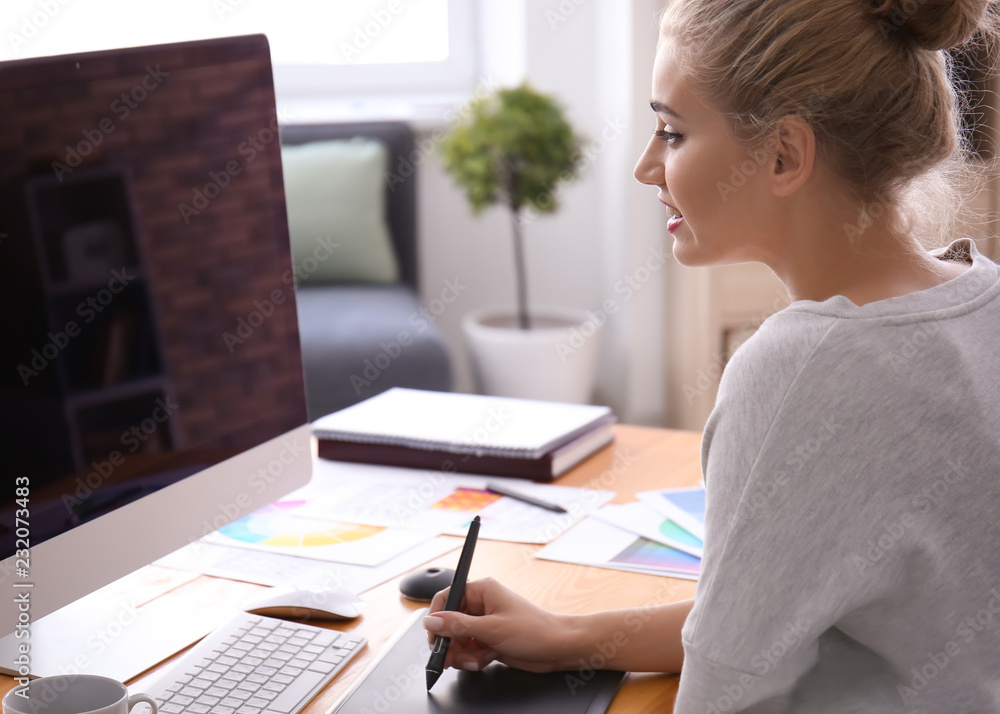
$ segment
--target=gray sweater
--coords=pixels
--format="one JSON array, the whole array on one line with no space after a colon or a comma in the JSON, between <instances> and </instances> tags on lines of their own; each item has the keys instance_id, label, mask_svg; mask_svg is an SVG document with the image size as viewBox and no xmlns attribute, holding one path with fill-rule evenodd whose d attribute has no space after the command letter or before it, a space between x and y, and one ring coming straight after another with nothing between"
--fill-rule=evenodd
<instances>
[{"instance_id":1,"label":"gray sweater","mask_svg":"<svg viewBox=\"0 0 1000 714\"><path fill-rule=\"evenodd\" d=\"M702 454L708 501L704 560L695 605L683 629L685 658L675 710L676 714L734 712L895 712L953 714L1000 712L1000 269L976 251L971 241L957 241L938 257L974 262L963 275L931 289L858 307L839 295L823 302L799 301L773 316L729 361L704 437Z\"/></svg>"}]
</instances>

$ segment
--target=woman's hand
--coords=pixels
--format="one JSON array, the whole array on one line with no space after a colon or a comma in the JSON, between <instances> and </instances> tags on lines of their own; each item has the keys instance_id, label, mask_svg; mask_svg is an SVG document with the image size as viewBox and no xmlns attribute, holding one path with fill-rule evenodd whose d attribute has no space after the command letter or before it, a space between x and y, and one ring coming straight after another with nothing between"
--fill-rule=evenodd
<instances>
[{"instance_id":1,"label":"woman's hand","mask_svg":"<svg viewBox=\"0 0 1000 714\"><path fill-rule=\"evenodd\" d=\"M576 661L573 657L574 617L548 612L490 578L468 582L460 611L442 611L449 590L438 592L430 603L430 614L423 620L431 644L437 634L452 638L445 666L479 671L494 660L516 668L534 672L554 671L576 667Z\"/></svg>"},{"instance_id":2,"label":"woman's hand","mask_svg":"<svg viewBox=\"0 0 1000 714\"><path fill-rule=\"evenodd\" d=\"M460 612L442 611L449 590L436 593L424 622L430 644L437 634L452 638L445 662L446 667L479 670L494 661L532 672L571 670L587 667L646 672L679 673L683 660L681 630L693 604L691 600L580 615L561 615L544 610L490 578L468 582Z\"/></svg>"}]
</instances>

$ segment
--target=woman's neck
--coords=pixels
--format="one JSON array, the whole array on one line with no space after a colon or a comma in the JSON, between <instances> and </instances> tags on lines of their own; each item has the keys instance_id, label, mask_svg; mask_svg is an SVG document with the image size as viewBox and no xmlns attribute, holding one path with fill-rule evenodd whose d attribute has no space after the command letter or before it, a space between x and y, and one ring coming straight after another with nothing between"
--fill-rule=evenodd
<instances>
[{"instance_id":1,"label":"woman's neck","mask_svg":"<svg viewBox=\"0 0 1000 714\"><path fill-rule=\"evenodd\" d=\"M936 259L927 252L913 236L893 231L887 218L874 221L859 229L857 212L848 201L833 202L827 193L823 200L800 205L787 213L776 228L786 238L778 240L778 249L767 262L785 285L792 299L822 301L839 294L858 306L931 288L960 275L969 266Z\"/></svg>"}]
</instances>

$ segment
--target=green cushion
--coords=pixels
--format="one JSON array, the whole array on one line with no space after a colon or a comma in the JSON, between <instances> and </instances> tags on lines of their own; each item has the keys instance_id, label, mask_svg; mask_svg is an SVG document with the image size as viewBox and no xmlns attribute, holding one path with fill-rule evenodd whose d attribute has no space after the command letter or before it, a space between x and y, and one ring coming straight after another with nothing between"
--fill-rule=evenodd
<instances>
[{"instance_id":1,"label":"green cushion","mask_svg":"<svg viewBox=\"0 0 1000 714\"><path fill-rule=\"evenodd\" d=\"M341 282L365 282L386 283L398 281L399 271L386 219L385 175L387 164L387 149L381 141L358 137L350 140L321 141L282 147L282 160L292 255L296 272L302 284Z\"/></svg>"}]
</instances>

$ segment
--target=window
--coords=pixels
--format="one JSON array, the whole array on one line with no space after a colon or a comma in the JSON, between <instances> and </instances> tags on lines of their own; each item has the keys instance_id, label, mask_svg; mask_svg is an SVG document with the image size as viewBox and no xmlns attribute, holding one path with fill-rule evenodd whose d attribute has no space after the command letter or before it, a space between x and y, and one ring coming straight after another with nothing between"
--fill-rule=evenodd
<instances>
[{"instance_id":1,"label":"window","mask_svg":"<svg viewBox=\"0 0 1000 714\"><path fill-rule=\"evenodd\" d=\"M5 37L0 47L0 60L202 39L223 36L263 33L269 37L279 103L316 100L331 101L418 94L455 95L472 90L475 81L474 4L466 0L174 0L160 2L128 0L4 0L6 20L0 25Z\"/></svg>"}]
</instances>

